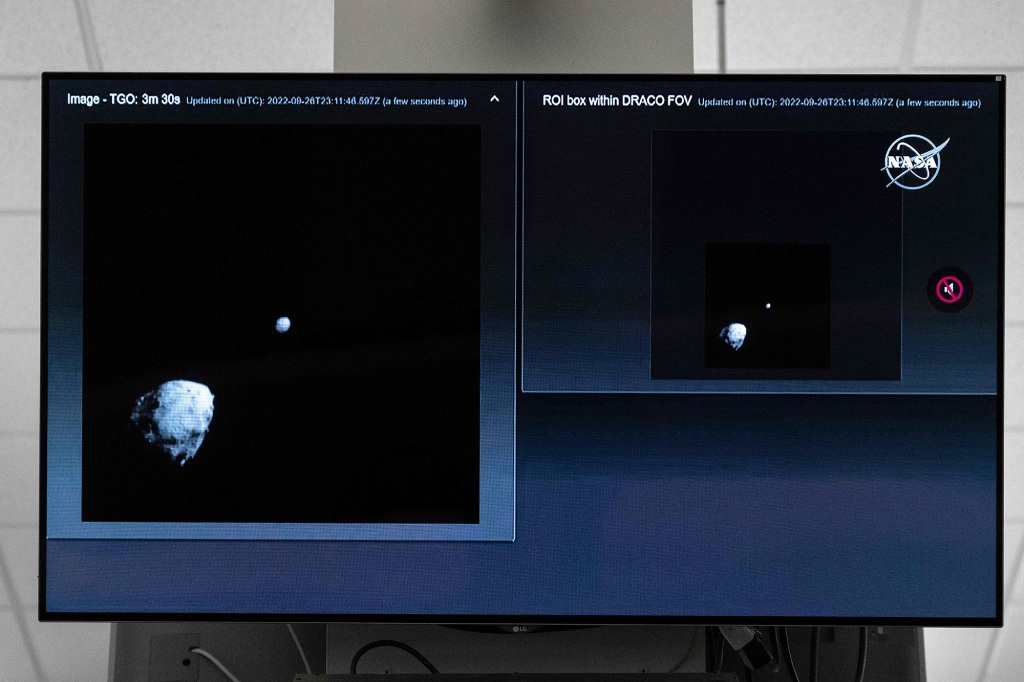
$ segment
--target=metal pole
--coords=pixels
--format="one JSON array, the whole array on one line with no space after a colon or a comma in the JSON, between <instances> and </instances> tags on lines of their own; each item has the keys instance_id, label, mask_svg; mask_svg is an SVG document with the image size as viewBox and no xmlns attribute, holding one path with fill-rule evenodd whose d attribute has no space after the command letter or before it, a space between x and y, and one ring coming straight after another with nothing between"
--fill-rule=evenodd
<instances>
[{"instance_id":1,"label":"metal pole","mask_svg":"<svg viewBox=\"0 0 1024 682\"><path fill-rule=\"evenodd\" d=\"M716 0L718 11L718 72L724 74L726 71L726 40L725 17L725 0Z\"/></svg>"}]
</instances>

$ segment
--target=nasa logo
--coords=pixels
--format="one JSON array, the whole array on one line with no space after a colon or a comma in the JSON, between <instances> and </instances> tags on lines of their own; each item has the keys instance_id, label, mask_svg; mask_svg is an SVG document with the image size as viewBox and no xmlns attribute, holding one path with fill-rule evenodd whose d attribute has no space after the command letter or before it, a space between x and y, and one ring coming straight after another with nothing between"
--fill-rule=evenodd
<instances>
[{"instance_id":1,"label":"nasa logo","mask_svg":"<svg viewBox=\"0 0 1024 682\"><path fill-rule=\"evenodd\" d=\"M949 139L937 146L924 136L915 134L909 134L896 139L890 146L885 155L885 162L881 170L886 172L890 180L886 187L895 185L908 190L916 190L928 186L936 178L941 167L940 152L949 144Z\"/></svg>"}]
</instances>

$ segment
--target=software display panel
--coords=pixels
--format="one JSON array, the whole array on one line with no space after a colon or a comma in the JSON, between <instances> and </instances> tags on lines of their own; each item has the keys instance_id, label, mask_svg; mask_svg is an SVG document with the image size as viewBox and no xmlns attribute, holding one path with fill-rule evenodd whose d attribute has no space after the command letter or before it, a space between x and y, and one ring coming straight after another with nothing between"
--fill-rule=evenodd
<instances>
[{"instance_id":1,"label":"software display panel","mask_svg":"<svg viewBox=\"0 0 1024 682\"><path fill-rule=\"evenodd\" d=\"M1000 619L1004 82L999 78L326 77L50 74L45 81L42 617L51 618L191 617L441 621L898 622L993 625Z\"/></svg>"}]
</instances>

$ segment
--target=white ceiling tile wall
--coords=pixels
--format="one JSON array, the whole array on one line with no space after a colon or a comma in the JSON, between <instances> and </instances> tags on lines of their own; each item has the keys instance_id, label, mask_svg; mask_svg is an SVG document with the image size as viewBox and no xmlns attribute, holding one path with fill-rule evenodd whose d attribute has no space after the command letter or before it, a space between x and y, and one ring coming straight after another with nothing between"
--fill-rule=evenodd
<instances>
[{"instance_id":1,"label":"white ceiling tile wall","mask_svg":"<svg viewBox=\"0 0 1024 682\"><path fill-rule=\"evenodd\" d=\"M40 327L40 223L38 214L25 215L0 215L0 328L23 327L36 328Z\"/></svg>"},{"instance_id":2,"label":"white ceiling tile wall","mask_svg":"<svg viewBox=\"0 0 1024 682\"><path fill-rule=\"evenodd\" d=\"M28 649L24 646L22 632L19 626L19 616L8 610L0 610L0 682L28 682L37 681L42 682L37 675ZM98 682L100 678L92 678Z\"/></svg>"},{"instance_id":3,"label":"white ceiling tile wall","mask_svg":"<svg viewBox=\"0 0 1024 682\"><path fill-rule=\"evenodd\" d=\"M23 433L38 431L39 368L40 364L39 332L29 333L0 333L0 416L0 433L9 432Z\"/></svg>"},{"instance_id":4,"label":"white ceiling tile wall","mask_svg":"<svg viewBox=\"0 0 1024 682\"><path fill-rule=\"evenodd\" d=\"M1012 429L1019 429L1024 428L1024 339L1018 331L1024 331L1024 327L1007 327L1004 339L1004 391L1005 395L1004 414L1004 422L1006 427ZM1012 241L1009 237L1008 242Z\"/></svg>"},{"instance_id":5,"label":"white ceiling tile wall","mask_svg":"<svg viewBox=\"0 0 1024 682\"><path fill-rule=\"evenodd\" d=\"M1006 138L1006 198L1008 202L1024 203L1024 70L1004 70L1007 77ZM1018 232L1011 236L1024 242L1024 232ZM1024 34L1020 37L1019 50L1024 53ZM1023 16L1024 7L1020 7Z\"/></svg>"},{"instance_id":6,"label":"white ceiling tile wall","mask_svg":"<svg viewBox=\"0 0 1024 682\"><path fill-rule=\"evenodd\" d=\"M1024 671L1024 603L1013 602L1007 606L1005 616L1005 626L997 633L991 657L987 662L985 682L1019 682Z\"/></svg>"},{"instance_id":7,"label":"white ceiling tile wall","mask_svg":"<svg viewBox=\"0 0 1024 682\"><path fill-rule=\"evenodd\" d=\"M1006 230L1007 238L1005 246L1005 316L1008 323L1024 323L1024 206L1007 206L1006 211Z\"/></svg>"},{"instance_id":8,"label":"white ceiling tile wall","mask_svg":"<svg viewBox=\"0 0 1024 682\"><path fill-rule=\"evenodd\" d=\"M718 71L718 9L715 0L692 0L693 22L694 71L698 73L713 73Z\"/></svg>"},{"instance_id":9,"label":"white ceiling tile wall","mask_svg":"<svg viewBox=\"0 0 1024 682\"><path fill-rule=\"evenodd\" d=\"M1004 602L1008 601L1013 593L1014 583L1020 583L1021 573L1020 566L1021 553L1024 549L1024 521L1007 521L1004 525L1004 543L1003 547L1004 565Z\"/></svg>"},{"instance_id":10,"label":"white ceiling tile wall","mask_svg":"<svg viewBox=\"0 0 1024 682\"><path fill-rule=\"evenodd\" d=\"M326 0L294 0L256 3L240 0L198 3L187 0L109 0L90 4L103 70L114 71L309 71L330 72L333 60L333 3Z\"/></svg>"},{"instance_id":11,"label":"white ceiling tile wall","mask_svg":"<svg viewBox=\"0 0 1024 682\"><path fill-rule=\"evenodd\" d=\"M34 621L38 602L38 532L36 528L7 528L0 536L0 550L5 558L10 584L7 589L13 589L16 596L13 601L8 594L8 604L15 600L23 610L30 611L30 616Z\"/></svg>"},{"instance_id":12,"label":"white ceiling tile wall","mask_svg":"<svg viewBox=\"0 0 1024 682\"><path fill-rule=\"evenodd\" d=\"M1004 434L1004 512L1005 518L1017 521L1024 521L1024 431L1012 431ZM1009 410L1007 409L1007 419L1009 418Z\"/></svg>"},{"instance_id":13,"label":"white ceiling tile wall","mask_svg":"<svg viewBox=\"0 0 1024 682\"><path fill-rule=\"evenodd\" d=\"M730 72L784 72L788 70L825 72L848 71L892 71L899 66L913 0L848 0L844 2L822 2L818 0L726 0L727 65ZM700 41L695 37L695 66L712 71L717 68L717 41L707 39L717 33L717 11L713 0L694 0L694 28L702 33Z\"/></svg>"},{"instance_id":14,"label":"white ceiling tile wall","mask_svg":"<svg viewBox=\"0 0 1024 682\"><path fill-rule=\"evenodd\" d=\"M5 80L0 73L0 210L38 209L40 202L40 145L41 125L40 102L40 81L36 79L24 80Z\"/></svg>"},{"instance_id":15,"label":"white ceiling tile wall","mask_svg":"<svg viewBox=\"0 0 1024 682\"><path fill-rule=\"evenodd\" d=\"M13 587L8 587L8 581L0 581L0 613L8 611L17 610L23 611L25 610L21 605L14 597ZM0 529L0 540L6 535L8 529ZM2 651L4 647L0 643L0 661L2 661ZM0 554L0 560L4 559L5 555Z\"/></svg>"},{"instance_id":16,"label":"white ceiling tile wall","mask_svg":"<svg viewBox=\"0 0 1024 682\"><path fill-rule=\"evenodd\" d=\"M87 67L75 5L71 0L36 0L29 2L22 0L0 0L0 72L28 74L38 76L41 71L72 70L83 70Z\"/></svg>"},{"instance_id":17,"label":"white ceiling tile wall","mask_svg":"<svg viewBox=\"0 0 1024 682\"><path fill-rule=\"evenodd\" d=\"M36 528L38 523L39 477L39 440L37 435L8 435L0 434L0 469L3 473L0 477L0 528L14 528L19 527ZM0 529L0 541L4 537L5 531Z\"/></svg>"},{"instance_id":18,"label":"white ceiling tile wall","mask_svg":"<svg viewBox=\"0 0 1024 682\"><path fill-rule=\"evenodd\" d=\"M102 623L40 623L34 620L28 624L30 635L36 646L46 682L99 682L107 680L108 658L108 649L111 625ZM199 682L227 680L211 666L200 670Z\"/></svg>"},{"instance_id":19,"label":"white ceiling tile wall","mask_svg":"<svg viewBox=\"0 0 1024 682\"><path fill-rule=\"evenodd\" d=\"M1018 543L1017 552L1015 556L1016 562L1016 570L1014 578L1014 584L1005 590L1009 599L1019 604L1024 605L1024 573L1021 554L1024 548L1024 524L1007 524L1007 526L1018 526L1013 533L1007 532L1004 538L1004 542L1010 541L1014 535L1019 538Z\"/></svg>"},{"instance_id":20,"label":"white ceiling tile wall","mask_svg":"<svg viewBox=\"0 0 1024 682\"><path fill-rule=\"evenodd\" d=\"M928 682L952 682L977 681L982 672L987 655L991 647L995 629L983 628L970 629L952 628L933 628L928 630L925 645L925 656L928 666Z\"/></svg>"},{"instance_id":21,"label":"white ceiling tile wall","mask_svg":"<svg viewBox=\"0 0 1024 682\"><path fill-rule=\"evenodd\" d=\"M913 62L919 66L972 67L987 68L996 67L1024 67L1024 50L1021 45L1021 39L1024 34L1024 12L1018 0L923 0L920 21L921 28L917 36Z\"/></svg>"}]
</instances>

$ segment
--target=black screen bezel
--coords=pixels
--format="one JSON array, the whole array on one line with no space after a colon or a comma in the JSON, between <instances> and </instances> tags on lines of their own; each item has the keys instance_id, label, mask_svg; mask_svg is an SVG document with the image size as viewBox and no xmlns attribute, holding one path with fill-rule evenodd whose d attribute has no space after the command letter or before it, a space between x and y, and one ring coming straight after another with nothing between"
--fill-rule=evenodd
<instances>
[{"instance_id":1,"label":"black screen bezel","mask_svg":"<svg viewBox=\"0 0 1024 682\"><path fill-rule=\"evenodd\" d=\"M1004 436L1005 226L1006 176L1006 75L779 74L775 75L585 74L413 74L223 73L141 73L47 72L42 74L41 218L40 405L39 585L38 616L41 621L172 621L493 624L512 623L563 624L767 625L826 626L1002 627L1003 623ZM935 82L998 83L999 93L999 168L1001 172L999 212L997 382L997 547L996 616L992 618L872 617L773 617L764 613L741 616L586 616L582 617L523 615L437 614L340 614L192 612L182 613L140 612L61 612L46 609L47 416L48 347L48 270L49 136L50 82L56 80L114 80L135 81L153 79L168 80L339 81L356 80L463 81L498 80L515 81L518 94L526 81L614 81L699 83L704 82L826 82L845 83L866 82L921 83ZM522 239L523 219L519 209L517 231ZM522 208L522 186L518 187L517 208ZM518 255L517 272L521 271L521 251ZM522 356L517 352L517 375ZM518 145L517 154L521 157L523 148ZM517 329L517 347L522 331ZM520 112L525 105L520 97Z\"/></svg>"}]
</instances>

